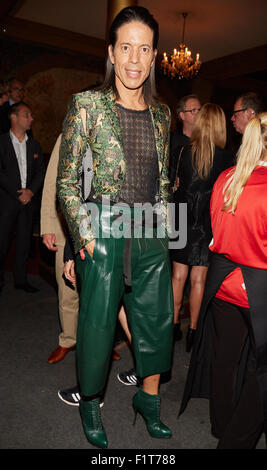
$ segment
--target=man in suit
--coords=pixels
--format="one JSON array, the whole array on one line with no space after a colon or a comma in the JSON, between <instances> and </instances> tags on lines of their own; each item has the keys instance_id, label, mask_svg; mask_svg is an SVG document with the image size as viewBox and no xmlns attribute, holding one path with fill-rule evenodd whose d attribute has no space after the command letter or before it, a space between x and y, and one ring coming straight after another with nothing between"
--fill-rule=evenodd
<instances>
[{"instance_id":1,"label":"man in suit","mask_svg":"<svg viewBox=\"0 0 267 470\"><path fill-rule=\"evenodd\" d=\"M0 224L1 228L0 235L0 289L2 290L4 283L4 265L7 254L12 233L15 229L16 237L14 267L13 271L15 288L31 293L38 290L27 282L27 263L29 255L32 227L33 206L34 196L41 187L44 179L44 168L41 148L38 142L32 138L27 136L27 131L30 130L33 119L29 106L22 101L11 106L9 115L11 124L10 131L0 136Z\"/></svg>"}]
</instances>

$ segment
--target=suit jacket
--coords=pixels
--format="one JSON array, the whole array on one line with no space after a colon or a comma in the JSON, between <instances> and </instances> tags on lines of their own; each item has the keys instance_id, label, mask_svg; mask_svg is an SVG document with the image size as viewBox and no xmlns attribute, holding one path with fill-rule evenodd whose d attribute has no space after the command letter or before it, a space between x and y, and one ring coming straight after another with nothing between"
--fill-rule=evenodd
<instances>
[{"instance_id":1,"label":"suit jacket","mask_svg":"<svg viewBox=\"0 0 267 470\"><path fill-rule=\"evenodd\" d=\"M16 204L21 204L18 199L19 193L16 192L21 188L20 172L16 155L10 136L9 132L0 136L0 202L2 207L10 206ZM27 177L26 188L30 189L35 194L41 187L43 182L45 170L41 148L38 142L29 137L26 143L27 154Z\"/></svg>"},{"instance_id":2,"label":"suit jacket","mask_svg":"<svg viewBox=\"0 0 267 470\"><path fill-rule=\"evenodd\" d=\"M109 196L111 201L115 203L120 201L120 194L123 184L126 168L118 113L116 107L114 92L110 89L100 91L92 90L77 94L72 97L67 115L64 122L57 182L58 196L73 239L75 252L79 251L82 247L95 238L93 230L89 228L86 238L80 236L79 229L82 218L81 207L82 201L78 185L82 167L82 163L88 144L92 152L92 182L91 199L98 201L104 196ZM170 115L169 108L165 105L158 103L149 107L153 123L159 168L158 201L164 204L167 214L168 184L169 186L168 173L169 141Z\"/></svg>"},{"instance_id":3,"label":"suit jacket","mask_svg":"<svg viewBox=\"0 0 267 470\"><path fill-rule=\"evenodd\" d=\"M54 233L56 236L56 240L59 245L64 246L66 237L66 223L57 201L56 190L56 182L59 157L59 151L61 140L61 134L57 140L51 154L45 177L42 196L40 227L41 235Z\"/></svg>"}]
</instances>

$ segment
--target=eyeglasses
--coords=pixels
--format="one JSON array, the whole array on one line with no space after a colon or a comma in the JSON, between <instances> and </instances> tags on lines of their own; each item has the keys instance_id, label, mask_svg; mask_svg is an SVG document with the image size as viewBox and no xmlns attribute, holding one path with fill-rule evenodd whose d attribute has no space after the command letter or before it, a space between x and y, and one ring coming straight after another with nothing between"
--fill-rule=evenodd
<instances>
[{"instance_id":1,"label":"eyeglasses","mask_svg":"<svg viewBox=\"0 0 267 470\"><path fill-rule=\"evenodd\" d=\"M240 112L246 111L248 108L244 108L237 110L233 111L233 115L234 115Z\"/></svg>"},{"instance_id":2,"label":"eyeglasses","mask_svg":"<svg viewBox=\"0 0 267 470\"><path fill-rule=\"evenodd\" d=\"M189 112L193 115L199 112L200 110L200 108L192 108L194 109L186 110L183 111L184 113Z\"/></svg>"}]
</instances>

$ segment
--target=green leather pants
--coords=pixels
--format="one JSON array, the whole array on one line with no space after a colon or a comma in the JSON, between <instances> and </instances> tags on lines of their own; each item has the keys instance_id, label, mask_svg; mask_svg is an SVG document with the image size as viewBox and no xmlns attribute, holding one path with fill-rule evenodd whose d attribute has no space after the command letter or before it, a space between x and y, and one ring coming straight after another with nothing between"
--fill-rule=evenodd
<instances>
[{"instance_id":1,"label":"green leather pants","mask_svg":"<svg viewBox=\"0 0 267 470\"><path fill-rule=\"evenodd\" d=\"M137 376L144 377L168 371L171 366L173 323L173 303L171 277L171 272L167 239L153 238L133 238L131 250L132 286L130 290L125 287L123 275L123 260L124 238L105 238L100 236L96 241L92 259L85 250L85 261L78 255L76 259L76 268L81 280L80 309L78 324L76 349L78 378L82 394L88 396L95 395L104 389L108 372L112 350L119 306L122 298L126 309L136 362Z\"/></svg>"}]
</instances>

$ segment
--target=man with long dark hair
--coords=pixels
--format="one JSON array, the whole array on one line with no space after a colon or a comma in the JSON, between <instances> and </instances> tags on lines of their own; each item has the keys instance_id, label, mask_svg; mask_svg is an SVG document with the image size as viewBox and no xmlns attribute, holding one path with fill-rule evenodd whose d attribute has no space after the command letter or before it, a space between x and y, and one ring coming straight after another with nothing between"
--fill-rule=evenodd
<instances>
[{"instance_id":1,"label":"man with long dark hair","mask_svg":"<svg viewBox=\"0 0 267 470\"><path fill-rule=\"evenodd\" d=\"M158 393L160 374L170 369L171 363L173 320L173 303L166 226L166 214L168 191L167 167L169 140L170 114L169 108L155 99L154 66L157 51L158 25L151 14L144 7L130 7L122 10L111 24L108 50L107 73L103 85L98 89L74 95L64 122L58 176L58 194L71 234L76 254L76 266L81 282L80 308L77 335L77 362L78 378L81 391L80 412L85 433L89 442L98 447L107 447L107 437L101 421L99 397L105 386L114 337L118 308L122 297L125 304L131 331L138 376L143 377L143 386L133 398L133 409L144 417L150 436L158 438L170 438L171 430L161 422L159 416L160 399ZM88 144L92 151L92 166L90 174L92 181L88 210L84 211L78 183L83 159ZM140 206L147 204L153 209L149 227L151 237L147 238L140 214ZM126 233L121 234L115 228L117 218L126 213ZM164 235L159 238L158 229L164 227ZM133 235L138 228L139 232L138 238Z\"/></svg>"}]
</instances>

